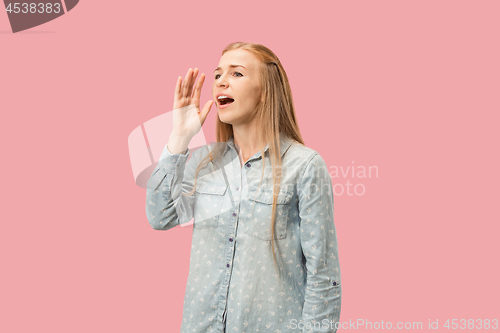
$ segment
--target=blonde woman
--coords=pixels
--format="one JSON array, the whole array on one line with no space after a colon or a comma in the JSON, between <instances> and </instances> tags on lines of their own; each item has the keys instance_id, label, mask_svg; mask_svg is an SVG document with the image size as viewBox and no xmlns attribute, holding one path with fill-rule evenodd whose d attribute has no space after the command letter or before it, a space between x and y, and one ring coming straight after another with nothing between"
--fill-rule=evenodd
<instances>
[{"instance_id":1,"label":"blonde woman","mask_svg":"<svg viewBox=\"0 0 500 333\"><path fill-rule=\"evenodd\" d=\"M225 47L213 75L212 98L200 110L200 96L205 77L203 72L194 86L199 69L189 69L184 79L178 78L174 96L173 131L159 161L148 182L146 212L150 225L157 230L167 230L194 219L189 274L185 294L181 332L336 332L341 306L341 284L336 231L334 226L332 182L324 159L314 150L305 146L297 123L291 90L286 73L277 56L266 47L259 44L236 42ZM214 102L217 108L216 141L191 152L188 146L190 141L200 130Z\"/></svg>"}]
</instances>

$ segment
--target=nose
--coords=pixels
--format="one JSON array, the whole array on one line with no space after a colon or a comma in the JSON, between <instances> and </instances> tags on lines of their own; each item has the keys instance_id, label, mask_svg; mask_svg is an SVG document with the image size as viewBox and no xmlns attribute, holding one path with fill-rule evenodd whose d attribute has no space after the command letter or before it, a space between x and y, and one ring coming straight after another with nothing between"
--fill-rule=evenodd
<instances>
[{"instance_id":1,"label":"nose","mask_svg":"<svg viewBox=\"0 0 500 333\"><path fill-rule=\"evenodd\" d=\"M227 79L226 81L225 76L219 76L221 77L217 80L216 81L217 86L220 87L226 87L228 86Z\"/></svg>"}]
</instances>

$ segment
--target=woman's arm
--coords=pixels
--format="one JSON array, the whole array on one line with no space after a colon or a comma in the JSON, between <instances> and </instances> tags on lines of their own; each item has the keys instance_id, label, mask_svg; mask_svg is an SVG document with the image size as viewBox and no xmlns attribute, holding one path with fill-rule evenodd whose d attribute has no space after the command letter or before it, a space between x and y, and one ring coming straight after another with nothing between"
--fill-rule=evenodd
<instances>
[{"instance_id":1,"label":"woman's arm","mask_svg":"<svg viewBox=\"0 0 500 333\"><path fill-rule=\"evenodd\" d=\"M304 332L336 332L335 323L339 321L341 306L341 283L337 239L333 216L333 194L332 181L324 160L317 152L310 159L299 181L298 185L301 244L303 254L306 259L307 281L305 293L305 299L302 312L302 320L304 324Z\"/></svg>"},{"instance_id":2,"label":"woman's arm","mask_svg":"<svg viewBox=\"0 0 500 333\"><path fill-rule=\"evenodd\" d=\"M186 148L184 153L171 154L166 145L159 160L157 167L154 170L148 182L146 200L146 215L151 226L156 230L168 230L180 224L188 222L192 219L193 215L195 194L188 196L181 195L181 193L191 192L193 188L194 178L194 173L196 169L195 152L189 162L186 162L190 154L190 150Z\"/></svg>"},{"instance_id":3,"label":"woman's arm","mask_svg":"<svg viewBox=\"0 0 500 333\"><path fill-rule=\"evenodd\" d=\"M146 212L149 223L155 230L167 230L179 224L188 222L193 218L194 194L186 197L180 194L190 192L193 188L193 180L195 171L198 165L194 154L188 163L187 161L189 154L188 146L190 141L201 129L214 101L208 101L202 111L199 107L199 100L205 76L203 72L195 87L194 84L198 71L196 67L194 71L190 68L187 73L184 81L179 77L175 88L173 110L173 130L169 138L169 149L165 146L157 166L148 181L146 203Z\"/></svg>"}]
</instances>

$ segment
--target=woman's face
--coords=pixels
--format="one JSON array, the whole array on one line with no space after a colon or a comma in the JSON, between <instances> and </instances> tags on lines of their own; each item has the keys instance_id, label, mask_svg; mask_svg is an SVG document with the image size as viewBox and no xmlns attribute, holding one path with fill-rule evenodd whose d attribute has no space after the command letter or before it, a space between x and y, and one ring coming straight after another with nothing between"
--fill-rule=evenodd
<instances>
[{"instance_id":1,"label":"woman's face","mask_svg":"<svg viewBox=\"0 0 500 333\"><path fill-rule=\"evenodd\" d=\"M212 88L212 95L217 107L220 120L225 123L235 125L240 125L250 122L253 114L261 98L261 90L259 70L260 62L251 52L241 49L237 49L226 52L221 58L218 67L214 73L214 80ZM225 104L218 98L219 94L229 97L235 101Z\"/></svg>"}]
</instances>

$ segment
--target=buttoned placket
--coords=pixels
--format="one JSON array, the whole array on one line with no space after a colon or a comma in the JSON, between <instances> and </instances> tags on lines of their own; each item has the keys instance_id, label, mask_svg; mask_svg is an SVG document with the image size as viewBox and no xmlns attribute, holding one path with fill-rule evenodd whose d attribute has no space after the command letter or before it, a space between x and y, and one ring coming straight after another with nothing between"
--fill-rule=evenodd
<instances>
[{"instance_id":1,"label":"buttoned placket","mask_svg":"<svg viewBox=\"0 0 500 333\"><path fill-rule=\"evenodd\" d=\"M222 326L223 332L225 332L225 328L227 312L227 302L229 287L232 271L236 244L235 237L237 229L242 189L242 173L240 167L240 163L238 158L233 158L236 151L232 150L222 159L231 158L231 173L232 179L228 179L224 170L226 163L222 163L221 169L225 178L228 183L229 195L231 202L231 210L229 216L229 222L225 230L223 230L226 236L226 258L225 256L226 261L224 278L221 287L221 294L219 300L219 322ZM235 172L235 170L240 170L240 172Z\"/></svg>"},{"instance_id":2,"label":"buttoned placket","mask_svg":"<svg viewBox=\"0 0 500 333\"><path fill-rule=\"evenodd\" d=\"M239 218L239 213L242 195L244 186L246 186L246 174L251 167L251 161L261 158L260 152L256 153L256 155L250 158L242 167L237 152L232 143L228 145L232 148L231 149L228 154L223 157L223 161L227 157L231 158L231 168L232 182L228 179L224 170L225 163L222 164L221 168L228 186L232 209L229 215L229 223L224 231L226 235L226 240L225 244L227 244L226 250L227 250L225 270L226 270L221 288L221 294L219 300L219 322L222 326L222 331L225 332L227 313L227 301L233 265L236 244L235 237L237 230ZM236 169L240 172L235 172ZM235 191L232 190L233 187Z\"/></svg>"}]
</instances>

